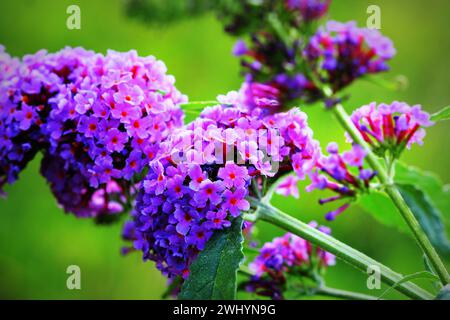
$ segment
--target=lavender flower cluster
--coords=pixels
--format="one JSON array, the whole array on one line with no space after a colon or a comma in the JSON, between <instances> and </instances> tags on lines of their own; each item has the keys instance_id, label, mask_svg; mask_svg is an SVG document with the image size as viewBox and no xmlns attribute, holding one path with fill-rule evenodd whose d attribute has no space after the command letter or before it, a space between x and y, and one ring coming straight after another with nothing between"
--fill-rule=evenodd
<instances>
[{"instance_id":1,"label":"lavender flower cluster","mask_svg":"<svg viewBox=\"0 0 450 320\"><path fill-rule=\"evenodd\" d=\"M354 111L351 117L353 122L363 137L365 141L369 143L375 152L383 158L389 149L394 156L397 159L405 149L410 148L415 143L422 145L426 133L424 128L434 124L430 119L430 115L422 110L420 105L410 106L403 102L394 102L391 104L382 104L378 105L374 103L364 106Z\"/></svg>"},{"instance_id":2,"label":"lavender flower cluster","mask_svg":"<svg viewBox=\"0 0 450 320\"><path fill-rule=\"evenodd\" d=\"M307 124L305 114L297 110L271 116L260 117L261 109L252 109L250 114L241 94L233 92L225 96L218 97L222 104L206 109L196 121L177 131L161 146L164 151L159 158L151 163L150 171L143 183L138 196L132 222L128 225L124 233L125 239L134 240L134 248L142 251L144 260L153 260L163 274L171 278L179 276L186 278L189 273L189 266L215 231L230 227L233 219L245 211L251 207L245 198L249 195L256 196L255 192L264 192L262 180L271 178L275 179L285 171L295 170L300 178L305 178L314 167L320 153L317 142L312 139L312 133ZM249 187L252 182L258 191Z\"/></svg>"},{"instance_id":3,"label":"lavender flower cluster","mask_svg":"<svg viewBox=\"0 0 450 320\"><path fill-rule=\"evenodd\" d=\"M176 90L173 77L167 75L165 64L151 56L143 58L138 56L136 52L120 53L109 50L106 56L79 48L67 48L52 55L44 51L24 57L10 77L1 82L1 104L7 106L1 114L0 136L5 137L0 146L1 158L7 159L0 172L1 187L6 181L13 182L25 161L41 150L45 153L41 172L47 179L56 197L65 209L79 216L94 216L115 212L120 199L115 195L130 192L134 177L140 174L147 163L155 157L159 149L159 142L168 136L172 129L183 125L183 114L178 105L187 99ZM29 151L30 157L19 150ZM11 148L19 151L11 152Z\"/></svg>"},{"instance_id":4,"label":"lavender flower cluster","mask_svg":"<svg viewBox=\"0 0 450 320\"><path fill-rule=\"evenodd\" d=\"M335 256L318 247L313 246L311 243L297 236L288 233L283 236L275 239L271 242L265 243L259 251L259 255L249 265L250 271L255 275L243 285L247 291L255 293L262 296L268 296L275 300L283 299L283 293L285 289L288 275L310 276L313 271L321 271L330 266L335 265L336 261ZM313 221L309 225L326 234L332 234L329 228L322 226Z\"/></svg>"}]
</instances>

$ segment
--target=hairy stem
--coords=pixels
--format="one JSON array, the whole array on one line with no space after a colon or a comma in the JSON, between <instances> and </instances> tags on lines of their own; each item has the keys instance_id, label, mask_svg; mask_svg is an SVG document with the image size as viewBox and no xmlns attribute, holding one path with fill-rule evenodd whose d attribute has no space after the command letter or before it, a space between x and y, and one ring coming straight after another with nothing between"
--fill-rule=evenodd
<instances>
[{"instance_id":1,"label":"hairy stem","mask_svg":"<svg viewBox=\"0 0 450 320\"><path fill-rule=\"evenodd\" d=\"M342 260L365 273L367 272L368 268L379 268L381 280L388 285L393 285L399 282L404 276L395 272L371 258L332 237L327 235L312 227L296 219L265 202L262 202L256 199L250 199L251 204L259 209L257 211L258 219L268 222L296 235L310 242L335 255ZM409 297L415 299L431 299L434 297L429 293L411 282L399 284L395 289Z\"/></svg>"},{"instance_id":2,"label":"hairy stem","mask_svg":"<svg viewBox=\"0 0 450 320\"><path fill-rule=\"evenodd\" d=\"M365 149L367 153L367 160L371 167L376 171L378 177L385 187L386 192L400 212L403 218L412 232L416 240L423 251L430 261L441 281L445 285L450 283L450 276L438 254L412 212L408 206L385 169L381 164L376 156L372 151L370 147L363 138L351 120L350 116L346 112L341 104L337 104L333 109L337 118L346 131L349 133L353 140Z\"/></svg>"}]
</instances>

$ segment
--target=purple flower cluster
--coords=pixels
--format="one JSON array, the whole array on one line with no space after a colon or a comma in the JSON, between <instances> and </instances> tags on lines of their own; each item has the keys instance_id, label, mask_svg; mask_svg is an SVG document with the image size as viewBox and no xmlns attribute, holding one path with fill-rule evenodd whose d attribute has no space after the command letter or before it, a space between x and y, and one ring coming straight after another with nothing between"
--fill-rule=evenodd
<instances>
[{"instance_id":1,"label":"purple flower cluster","mask_svg":"<svg viewBox=\"0 0 450 320\"><path fill-rule=\"evenodd\" d=\"M420 105L410 106L403 102L394 102L391 104L379 104L373 103L364 106L354 111L351 118L366 142L370 144L376 153L383 157L389 149L396 159L400 156L405 147L409 148L415 143L422 145L426 133L424 127L428 127L434 124L430 119L430 115L422 110Z\"/></svg>"},{"instance_id":2,"label":"purple flower cluster","mask_svg":"<svg viewBox=\"0 0 450 320\"><path fill-rule=\"evenodd\" d=\"M318 32L310 38L292 40L292 44L288 44L275 33L261 32L253 34L249 46L241 40L237 42L233 51L236 56L241 57L241 62L246 74L249 88L267 86L263 91L257 90L258 95L264 94L269 96L271 110L275 112L289 107L293 100L300 99L307 102L312 102L324 98L323 87L328 87L335 93L347 86L357 79L369 74L374 74L388 70L387 61L391 59L396 53L391 40L385 37L377 30L358 28L355 22L341 23L330 20L324 28L320 28ZM292 1L300 4L307 1Z\"/></svg>"},{"instance_id":3,"label":"purple flower cluster","mask_svg":"<svg viewBox=\"0 0 450 320\"><path fill-rule=\"evenodd\" d=\"M43 173L48 180L54 193L66 210L81 216L97 215L98 210L91 211L98 189L104 196L104 208L114 207L107 196L108 185L114 182L121 186L123 192L128 192L134 178L141 173L146 164L157 155L160 141L165 139L173 129L183 125L183 114L178 105L187 99L176 90L173 77L166 75L166 68L163 62L156 60L153 56L139 57L135 51L124 53L109 51L106 56L79 48L67 48L54 54L48 54L44 51L23 58L14 81L2 81L2 88L12 82L13 90L2 90L1 99L6 101L10 111L0 130L6 131L7 145L24 148L22 140L31 145L37 141L46 154L44 161L49 161L58 165L43 164ZM61 199L71 199L73 192L77 192L82 199L71 204ZM70 190L70 184L76 182L78 190ZM29 139L10 139L19 134ZM8 160L4 167L8 168L13 163ZM28 130L36 130L36 135L30 135ZM62 172L66 181L58 180ZM14 154L5 149L10 159Z\"/></svg>"},{"instance_id":4,"label":"purple flower cluster","mask_svg":"<svg viewBox=\"0 0 450 320\"><path fill-rule=\"evenodd\" d=\"M307 191L312 191L316 189L321 190L330 190L338 195L325 199L321 199L318 203L324 204L345 199L346 203L337 209L328 213L325 218L330 221L334 220L335 218L349 207L351 202L356 198L357 194L368 190L370 182L376 175L374 171L364 168L364 160L366 156L366 152L361 146L354 144L350 150L340 154L336 143L330 143L327 148L328 156L322 156L317 163L317 170L313 172L310 176L312 183L307 187Z\"/></svg>"},{"instance_id":5,"label":"purple flower cluster","mask_svg":"<svg viewBox=\"0 0 450 320\"><path fill-rule=\"evenodd\" d=\"M143 252L144 260L151 260L156 262L157 267L162 273L170 278L181 276L185 279L189 274L189 266L203 248L215 230L219 230L230 227L233 218L238 217L241 211L247 210L251 207L245 199L250 178L246 168L230 162L219 169L208 166L178 164L174 165L168 160L163 160L151 162L150 171L137 198L134 216L134 234L135 238L134 247Z\"/></svg>"},{"instance_id":6,"label":"purple flower cluster","mask_svg":"<svg viewBox=\"0 0 450 320\"><path fill-rule=\"evenodd\" d=\"M332 0L286 0L286 5L289 10L294 10L298 12L301 16L304 21L308 22L316 20L324 16L328 11L329 6Z\"/></svg>"},{"instance_id":7,"label":"purple flower cluster","mask_svg":"<svg viewBox=\"0 0 450 320\"><path fill-rule=\"evenodd\" d=\"M271 242L265 243L261 249L259 254L249 266L254 275L250 281L245 284L246 290L264 296L268 296L274 299L283 299L283 293L286 282L286 275L307 275L313 270L322 270L326 267L336 265L335 256L318 247L313 246L311 243L297 236L288 233L283 236L275 239ZM331 229L322 226L318 227L316 221L309 224L326 234L331 234Z\"/></svg>"},{"instance_id":8,"label":"purple flower cluster","mask_svg":"<svg viewBox=\"0 0 450 320\"><path fill-rule=\"evenodd\" d=\"M230 226L233 219L251 207L246 199L249 194L256 196L253 189L248 187L252 180L263 193L262 179L276 178L285 171L290 171L294 168L299 177L303 178L312 171L320 154L317 142L312 139L312 133L306 123L306 115L298 110L293 110L287 113L263 117L260 109L254 109L249 114L243 98L238 92L232 92L225 96L218 97L222 105L207 108L197 120L178 130L160 147L162 151L158 159L151 162L150 170L141 187L133 214L133 225L128 225L125 239L134 239L134 248L142 251L144 259L154 261L163 274L171 278L179 276L186 278L189 273L189 266L214 232Z\"/></svg>"},{"instance_id":9,"label":"purple flower cluster","mask_svg":"<svg viewBox=\"0 0 450 320\"><path fill-rule=\"evenodd\" d=\"M37 72L29 73L21 63L19 59L13 58L5 52L4 47L0 45L0 192L2 194L4 185L7 183L11 184L17 180L19 174L40 149L43 141L43 135L41 131L41 127L46 111L43 107L47 100L48 96L45 87L38 91L34 87L34 83L39 80L34 77ZM47 81L46 77L41 80Z\"/></svg>"},{"instance_id":10,"label":"purple flower cluster","mask_svg":"<svg viewBox=\"0 0 450 320\"><path fill-rule=\"evenodd\" d=\"M123 211L127 200L124 194L124 189L116 182L112 180L105 184L104 188L96 189L90 187L87 180L81 175L79 171L74 171L74 167L66 167L64 160L56 155L51 155L47 153L44 156L41 167L41 173L48 181L51 189L59 204L65 211L76 213L77 217L87 217L85 218L95 217L99 223L104 221L107 222L114 219L114 215Z\"/></svg>"},{"instance_id":11,"label":"purple flower cluster","mask_svg":"<svg viewBox=\"0 0 450 320\"><path fill-rule=\"evenodd\" d=\"M389 69L387 62L397 53L392 42L389 38L383 36L378 30L358 28L355 22L342 23L334 21L329 21L325 28L321 28L311 39L305 51L306 58L319 79L323 83L331 87L335 93L336 92L353 82L356 79L371 74L382 72Z\"/></svg>"}]
</instances>

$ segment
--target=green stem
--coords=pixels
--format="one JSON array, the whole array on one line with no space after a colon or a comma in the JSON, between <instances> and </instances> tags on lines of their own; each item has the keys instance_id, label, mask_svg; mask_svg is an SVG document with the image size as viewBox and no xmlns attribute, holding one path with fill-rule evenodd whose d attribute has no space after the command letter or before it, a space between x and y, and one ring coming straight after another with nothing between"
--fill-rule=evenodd
<instances>
[{"instance_id":1,"label":"green stem","mask_svg":"<svg viewBox=\"0 0 450 320\"><path fill-rule=\"evenodd\" d=\"M318 288L315 292L318 295L331 297L349 300L378 300L378 298L376 297L360 293L347 291L333 288L325 287L327 286L323 286Z\"/></svg>"},{"instance_id":2,"label":"green stem","mask_svg":"<svg viewBox=\"0 0 450 320\"><path fill-rule=\"evenodd\" d=\"M433 246L412 212L396 187L392 179L381 164L376 156L372 151L370 147L363 138L351 120L350 116L346 112L341 104L337 104L333 109L336 116L339 121L344 128L350 135L354 141L365 149L367 153L366 159L370 165L377 173L378 178L385 187L385 191L389 196L400 212L403 218L411 230L417 242L430 261L441 281L445 285L450 283L450 276L443 263Z\"/></svg>"},{"instance_id":3,"label":"green stem","mask_svg":"<svg viewBox=\"0 0 450 320\"><path fill-rule=\"evenodd\" d=\"M380 269L381 280L389 285L394 285L404 278L402 275L397 273L353 248L288 215L267 203L262 202L252 198L250 201L253 206L258 208L257 212L258 218L277 226L302 238L318 246L365 273L367 272L368 268L376 266ZM399 284L395 289L401 292L407 296L414 299L431 299L434 297L429 293L411 282L407 282Z\"/></svg>"}]
</instances>

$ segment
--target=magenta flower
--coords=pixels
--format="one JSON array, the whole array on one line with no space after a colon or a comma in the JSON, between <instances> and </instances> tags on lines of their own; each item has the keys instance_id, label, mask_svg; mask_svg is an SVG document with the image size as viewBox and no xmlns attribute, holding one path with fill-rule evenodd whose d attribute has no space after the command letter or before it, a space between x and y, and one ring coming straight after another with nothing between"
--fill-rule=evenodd
<instances>
[{"instance_id":1,"label":"magenta flower","mask_svg":"<svg viewBox=\"0 0 450 320\"><path fill-rule=\"evenodd\" d=\"M194 165L190 167L189 172L189 176L191 180L189 187L193 190L197 192L202 182L206 180L206 174L204 173L199 165Z\"/></svg>"},{"instance_id":2,"label":"magenta flower","mask_svg":"<svg viewBox=\"0 0 450 320\"><path fill-rule=\"evenodd\" d=\"M197 216L197 215L194 210L185 210L178 207L174 212L174 217L178 222L176 225L176 231L182 235L186 235L190 229L192 225L192 223Z\"/></svg>"},{"instance_id":3,"label":"magenta flower","mask_svg":"<svg viewBox=\"0 0 450 320\"><path fill-rule=\"evenodd\" d=\"M203 250L204 247L207 241L211 236L212 234L213 233L203 226L194 226L186 238L186 240L187 244L195 246L198 250Z\"/></svg>"},{"instance_id":4,"label":"magenta flower","mask_svg":"<svg viewBox=\"0 0 450 320\"><path fill-rule=\"evenodd\" d=\"M241 211L246 211L250 209L250 205L248 201L244 199L247 193L245 189L237 189L234 191L226 190L223 195L224 195L225 199L224 208L225 208L229 211L231 215L235 217L239 215Z\"/></svg>"},{"instance_id":5,"label":"magenta flower","mask_svg":"<svg viewBox=\"0 0 450 320\"><path fill-rule=\"evenodd\" d=\"M127 133L128 131L129 136L133 137L135 136L139 138L140 139L144 139L148 138L149 134L149 130L148 130L152 122L151 118L150 117L147 117L143 118L136 118L126 125Z\"/></svg>"},{"instance_id":6,"label":"magenta flower","mask_svg":"<svg viewBox=\"0 0 450 320\"><path fill-rule=\"evenodd\" d=\"M75 110L80 114L84 114L89 110L90 110L94 103L97 98L97 96L95 92L87 90L83 90L85 91L81 91L75 95L74 100L76 104L75 105Z\"/></svg>"},{"instance_id":7,"label":"magenta flower","mask_svg":"<svg viewBox=\"0 0 450 320\"><path fill-rule=\"evenodd\" d=\"M29 106L24 103L23 102L21 110L14 113L14 115L16 119L16 121L19 121L19 128L24 131L28 130L31 126L33 124L37 122L38 120L38 116L35 110L35 108Z\"/></svg>"},{"instance_id":8,"label":"magenta flower","mask_svg":"<svg viewBox=\"0 0 450 320\"><path fill-rule=\"evenodd\" d=\"M219 169L218 177L224 180L225 185L229 188L235 187L240 188L244 187L246 181L249 177L247 171L245 167L239 166L232 162L227 162L225 166Z\"/></svg>"},{"instance_id":9,"label":"magenta flower","mask_svg":"<svg viewBox=\"0 0 450 320\"><path fill-rule=\"evenodd\" d=\"M213 182L207 179L200 184L198 192L194 196L194 200L200 207L208 201L213 205L217 205L222 202L222 191L225 189L222 181L217 181Z\"/></svg>"},{"instance_id":10,"label":"magenta flower","mask_svg":"<svg viewBox=\"0 0 450 320\"><path fill-rule=\"evenodd\" d=\"M115 128L113 128L107 132L105 141L107 149L111 152L119 152L123 150L125 145L128 141L128 137L126 133L122 132Z\"/></svg>"},{"instance_id":11,"label":"magenta flower","mask_svg":"<svg viewBox=\"0 0 450 320\"><path fill-rule=\"evenodd\" d=\"M118 90L117 92L113 94L114 100L117 104L127 104L133 106L138 106L143 102L144 98L144 94L142 90L138 85L134 85L132 86L123 84L118 86Z\"/></svg>"},{"instance_id":12,"label":"magenta flower","mask_svg":"<svg viewBox=\"0 0 450 320\"><path fill-rule=\"evenodd\" d=\"M142 115L141 110L139 107L133 106L123 103L124 104L117 104L114 109L111 110L112 117L113 117L119 120L123 123L128 124L136 120L140 119Z\"/></svg>"},{"instance_id":13,"label":"magenta flower","mask_svg":"<svg viewBox=\"0 0 450 320\"><path fill-rule=\"evenodd\" d=\"M231 222L227 219L227 211L225 210L220 210L218 211L209 211L206 215L207 220L203 225L208 229L220 229L227 228L231 226Z\"/></svg>"}]
</instances>

